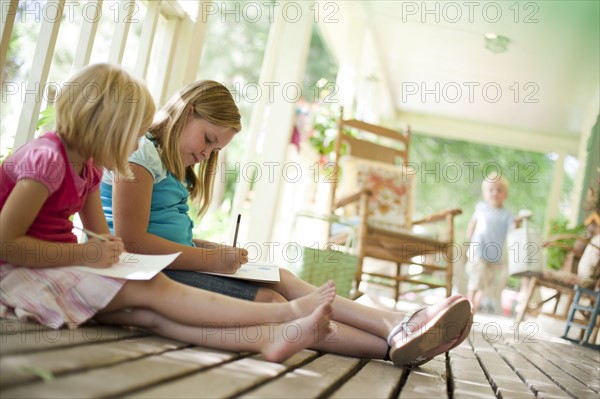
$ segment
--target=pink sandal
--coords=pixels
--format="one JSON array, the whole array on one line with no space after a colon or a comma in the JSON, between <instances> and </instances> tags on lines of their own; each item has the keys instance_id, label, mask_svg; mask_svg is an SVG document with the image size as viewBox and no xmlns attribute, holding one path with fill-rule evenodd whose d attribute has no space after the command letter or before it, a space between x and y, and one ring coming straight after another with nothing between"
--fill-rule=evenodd
<instances>
[{"instance_id":1,"label":"pink sandal","mask_svg":"<svg viewBox=\"0 0 600 399\"><path fill-rule=\"evenodd\" d=\"M451 302L428 322L412 333L408 327L409 320L417 313L425 308L419 309L412 313L406 315L402 322L392 329L387 340L390 350L389 357L396 366L406 366L413 367L426 363L434 357L459 345L469 335L472 319L469 301L463 297L458 297ZM396 337L404 331L404 335L400 340ZM456 335L452 333L456 330Z\"/></svg>"}]
</instances>

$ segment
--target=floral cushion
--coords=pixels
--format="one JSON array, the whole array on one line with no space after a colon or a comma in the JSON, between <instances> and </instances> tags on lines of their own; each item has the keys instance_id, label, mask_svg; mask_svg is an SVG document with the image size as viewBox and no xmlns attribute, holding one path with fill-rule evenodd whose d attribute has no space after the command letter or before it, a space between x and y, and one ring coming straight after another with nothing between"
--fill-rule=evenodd
<instances>
[{"instance_id":1,"label":"floral cushion","mask_svg":"<svg viewBox=\"0 0 600 399\"><path fill-rule=\"evenodd\" d=\"M374 227L395 231L408 231L410 220L411 189L413 182L413 175L405 173L402 167L379 162L365 160L348 156L341 162L342 178L340 189L342 195L349 195L363 188L367 188L373 193L368 205L368 224Z\"/></svg>"}]
</instances>

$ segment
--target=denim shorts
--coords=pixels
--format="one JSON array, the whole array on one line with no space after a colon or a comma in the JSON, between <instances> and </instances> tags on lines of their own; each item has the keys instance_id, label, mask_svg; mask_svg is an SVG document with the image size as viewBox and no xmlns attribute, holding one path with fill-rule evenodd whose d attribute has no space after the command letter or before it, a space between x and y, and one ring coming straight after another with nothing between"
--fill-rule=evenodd
<instances>
[{"instance_id":1,"label":"denim shorts","mask_svg":"<svg viewBox=\"0 0 600 399\"><path fill-rule=\"evenodd\" d=\"M259 287L242 280L211 275L203 273L199 273L194 271L174 270L164 270L163 273L173 280L194 287L245 300L253 301L256 297Z\"/></svg>"}]
</instances>

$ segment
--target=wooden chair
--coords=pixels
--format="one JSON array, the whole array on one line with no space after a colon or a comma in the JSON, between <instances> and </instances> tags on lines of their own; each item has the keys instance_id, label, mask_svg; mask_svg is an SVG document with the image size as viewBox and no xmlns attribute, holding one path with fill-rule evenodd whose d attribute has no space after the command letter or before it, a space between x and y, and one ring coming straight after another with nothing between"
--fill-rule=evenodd
<instances>
[{"instance_id":1,"label":"wooden chair","mask_svg":"<svg viewBox=\"0 0 600 399\"><path fill-rule=\"evenodd\" d=\"M577 274L578 262L587 244L597 248L595 244L583 237L571 234L564 234L551 237L543 246L548 247L561 247L569 250L562 268L558 271L547 269L542 272L532 274L526 286L519 310L516 316L516 322L521 324L526 314L540 311L542 306L547 302L554 301L554 305L551 312L547 312L543 314L562 320L567 320L568 314L568 306L563 310L559 309L560 299L564 296L568 305L573 302L576 286L593 289L599 285L600 261L596 266L593 273L590 277L583 277ZM534 301L534 293L541 287L549 288L553 291L551 295L538 301ZM575 240L575 244L571 246L566 245L564 240ZM580 242L584 245L576 245Z\"/></svg>"},{"instance_id":2,"label":"wooden chair","mask_svg":"<svg viewBox=\"0 0 600 399\"><path fill-rule=\"evenodd\" d=\"M335 144L335 168L336 178L331 178L331 212L341 217L355 220L356 228L355 234L358 263L355 279L355 298L363 294L359 290L363 276L371 276L370 281L393 287L395 301L399 298L402 283L408 287L407 291L421 291L436 288L444 288L447 296L451 295L454 260L453 248L454 232L454 217L462 213L460 209L448 209L418 220L411 220L412 193L414 189L414 177L407 168L410 140L410 130L407 126L403 133L357 120L344 120L342 111L338 125L338 134ZM393 273L366 272L363 268L365 258L372 258L394 262L396 266ZM414 227L436 223L442 227L444 237L414 233ZM344 234L332 234L329 241L344 243L347 238ZM420 272L408 274L408 265L419 265Z\"/></svg>"}]
</instances>

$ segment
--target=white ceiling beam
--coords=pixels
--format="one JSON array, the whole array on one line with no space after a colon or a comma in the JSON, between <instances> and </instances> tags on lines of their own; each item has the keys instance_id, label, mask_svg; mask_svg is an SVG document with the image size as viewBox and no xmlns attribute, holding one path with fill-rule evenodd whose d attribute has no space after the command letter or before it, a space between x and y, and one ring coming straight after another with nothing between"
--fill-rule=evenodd
<instances>
[{"instance_id":1,"label":"white ceiling beam","mask_svg":"<svg viewBox=\"0 0 600 399\"><path fill-rule=\"evenodd\" d=\"M579 137L572 138L553 136L545 133L521 130L519 129L445 117L441 116L428 115L406 112L399 112L396 121L409 124L413 132L426 135L444 138L504 147L537 152L563 152L569 155L577 155L579 148Z\"/></svg>"}]
</instances>

